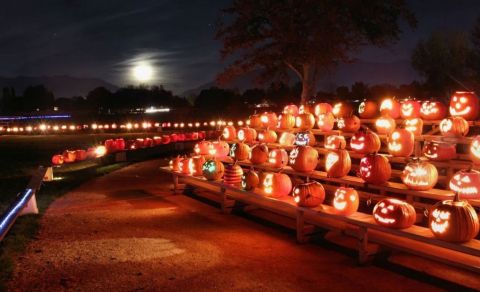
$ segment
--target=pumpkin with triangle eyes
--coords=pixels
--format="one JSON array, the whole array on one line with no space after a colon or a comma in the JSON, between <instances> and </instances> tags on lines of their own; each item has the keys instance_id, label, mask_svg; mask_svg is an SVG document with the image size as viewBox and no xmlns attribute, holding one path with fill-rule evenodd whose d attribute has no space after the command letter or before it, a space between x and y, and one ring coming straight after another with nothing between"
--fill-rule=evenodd
<instances>
[{"instance_id":1,"label":"pumpkin with triangle eyes","mask_svg":"<svg viewBox=\"0 0 480 292\"><path fill-rule=\"evenodd\" d=\"M455 173L451 179L450 178L449 186L452 191L458 194L460 199L480 199L480 172L472 169L468 170L461 170Z\"/></svg>"},{"instance_id":2,"label":"pumpkin with triangle eyes","mask_svg":"<svg viewBox=\"0 0 480 292\"><path fill-rule=\"evenodd\" d=\"M456 145L447 142L437 141L426 141L423 148L423 155L430 160L435 161L444 161L454 159L457 157L456 150Z\"/></svg>"},{"instance_id":3,"label":"pumpkin with triangle eyes","mask_svg":"<svg viewBox=\"0 0 480 292\"><path fill-rule=\"evenodd\" d=\"M451 116L456 117L461 117L467 120L476 120L478 116L478 113L480 109L480 105L478 97L476 96L474 92L468 92L456 91L451 98L450 103L449 111Z\"/></svg>"},{"instance_id":4,"label":"pumpkin with triangle eyes","mask_svg":"<svg viewBox=\"0 0 480 292\"><path fill-rule=\"evenodd\" d=\"M406 130L411 132L414 136L418 136L422 135L423 129L423 120L420 118L408 118L403 121L403 126Z\"/></svg>"},{"instance_id":5,"label":"pumpkin with triangle eyes","mask_svg":"<svg viewBox=\"0 0 480 292\"><path fill-rule=\"evenodd\" d=\"M421 105L419 101L413 100L406 100L401 103L401 116L403 119L412 118L416 118L420 116L420 111Z\"/></svg>"},{"instance_id":6,"label":"pumpkin with triangle eyes","mask_svg":"<svg viewBox=\"0 0 480 292\"><path fill-rule=\"evenodd\" d=\"M294 200L297 205L301 207L313 208L318 206L324 202L325 196L325 192L324 187L320 183L316 181L305 183L297 185L293 188L293 192L292 192Z\"/></svg>"},{"instance_id":7,"label":"pumpkin with triangle eyes","mask_svg":"<svg viewBox=\"0 0 480 292\"><path fill-rule=\"evenodd\" d=\"M382 200L378 202L374 208L373 213L374 219L377 224L390 228L399 229L404 229L410 227L415 223L416 217L416 212L413 206L404 201L399 200L391 198L387 198Z\"/></svg>"},{"instance_id":8,"label":"pumpkin with triangle eyes","mask_svg":"<svg viewBox=\"0 0 480 292\"><path fill-rule=\"evenodd\" d=\"M354 188L344 187L339 187L334 194L333 205L336 214L345 216L349 216L357 211L359 206L359 196L357 192Z\"/></svg>"}]
</instances>

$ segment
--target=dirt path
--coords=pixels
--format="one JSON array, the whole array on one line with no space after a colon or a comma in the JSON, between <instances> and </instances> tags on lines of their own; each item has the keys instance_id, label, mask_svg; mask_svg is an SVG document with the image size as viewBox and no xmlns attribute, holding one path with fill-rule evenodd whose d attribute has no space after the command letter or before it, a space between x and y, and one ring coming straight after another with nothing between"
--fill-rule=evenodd
<instances>
[{"instance_id":1,"label":"dirt path","mask_svg":"<svg viewBox=\"0 0 480 292\"><path fill-rule=\"evenodd\" d=\"M30 245L25 255L17 260L14 278L9 284L10 290L45 290L54 291L68 289L85 291L98 290L122 291L147 290L211 291L216 290L268 290L275 291L294 290L301 291L325 289L341 291L348 290L432 290L431 286L374 266L358 267L354 258L314 245L297 245L292 235L237 216L224 215L216 208L182 195L172 195L170 191L170 177L155 171L162 162L157 160L136 164L89 182L53 203L42 220L39 238Z\"/></svg>"}]
</instances>

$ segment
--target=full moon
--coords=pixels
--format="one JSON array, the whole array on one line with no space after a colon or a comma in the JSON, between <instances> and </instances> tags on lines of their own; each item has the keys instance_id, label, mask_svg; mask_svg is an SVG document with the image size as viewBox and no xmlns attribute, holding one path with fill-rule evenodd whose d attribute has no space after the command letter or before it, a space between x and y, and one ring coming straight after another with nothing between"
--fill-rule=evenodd
<instances>
[{"instance_id":1,"label":"full moon","mask_svg":"<svg viewBox=\"0 0 480 292\"><path fill-rule=\"evenodd\" d=\"M136 66L133 69L133 76L137 81L142 82L147 82L151 80L153 76L153 67L147 64L141 64Z\"/></svg>"}]
</instances>

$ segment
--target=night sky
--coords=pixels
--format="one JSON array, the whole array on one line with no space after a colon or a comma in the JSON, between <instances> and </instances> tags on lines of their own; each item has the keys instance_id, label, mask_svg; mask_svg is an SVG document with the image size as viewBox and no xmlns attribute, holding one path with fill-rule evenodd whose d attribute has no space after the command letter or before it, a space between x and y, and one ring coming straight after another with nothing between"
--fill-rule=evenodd
<instances>
[{"instance_id":1,"label":"night sky","mask_svg":"<svg viewBox=\"0 0 480 292\"><path fill-rule=\"evenodd\" d=\"M13 1L1 0L0 15L0 76L11 77L19 75L34 76L67 75L81 77L97 77L118 85L133 84L129 73L131 66L139 62L148 62L154 64L156 69L156 84L162 84L178 93L213 80L216 74L222 67L218 51L221 45L213 39L214 33L213 24L221 8L228 6L231 0L112 0L17 0ZM470 30L480 12L480 1L473 0L465 1L410 1L412 9L417 13L418 27L416 32L406 28L400 42L396 45L383 49L367 48L357 54L358 59L370 62L390 62L409 59L411 50L419 39L426 37L434 30Z\"/></svg>"}]
</instances>

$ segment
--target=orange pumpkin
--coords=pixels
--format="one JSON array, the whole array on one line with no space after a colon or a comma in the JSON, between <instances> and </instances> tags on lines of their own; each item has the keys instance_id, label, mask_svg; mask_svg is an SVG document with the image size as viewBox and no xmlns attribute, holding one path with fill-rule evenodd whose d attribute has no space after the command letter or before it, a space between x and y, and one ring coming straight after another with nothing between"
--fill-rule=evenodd
<instances>
[{"instance_id":1,"label":"orange pumpkin","mask_svg":"<svg viewBox=\"0 0 480 292\"><path fill-rule=\"evenodd\" d=\"M314 108L314 112L315 116L319 116L320 114L324 114L332 112L333 108L331 104L327 103L317 103Z\"/></svg>"},{"instance_id":2,"label":"orange pumpkin","mask_svg":"<svg viewBox=\"0 0 480 292\"><path fill-rule=\"evenodd\" d=\"M302 172L309 172L313 171L316 167L318 162L318 153L313 147L309 146L298 146L291 151L289 157L289 163L292 168L297 171Z\"/></svg>"},{"instance_id":3,"label":"orange pumpkin","mask_svg":"<svg viewBox=\"0 0 480 292\"><path fill-rule=\"evenodd\" d=\"M461 170L455 173L450 180L449 187L453 192L457 193L460 199L480 199L480 172L472 169L467 170Z\"/></svg>"},{"instance_id":4,"label":"orange pumpkin","mask_svg":"<svg viewBox=\"0 0 480 292\"><path fill-rule=\"evenodd\" d=\"M262 125L265 128L271 128L275 129L276 125L277 127L278 119L276 113L272 112L266 112L262 114L261 115L260 117Z\"/></svg>"},{"instance_id":5,"label":"orange pumpkin","mask_svg":"<svg viewBox=\"0 0 480 292\"><path fill-rule=\"evenodd\" d=\"M248 125L253 128L258 128L262 127L262 122L260 114L254 114L249 117Z\"/></svg>"},{"instance_id":6,"label":"orange pumpkin","mask_svg":"<svg viewBox=\"0 0 480 292\"><path fill-rule=\"evenodd\" d=\"M349 154L347 150L337 150L328 152L325 158L325 169L327 173L327 177L340 178L346 176L349 172L351 168L351 160Z\"/></svg>"},{"instance_id":7,"label":"orange pumpkin","mask_svg":"<svg viewBox=\"0 0 480 292\"><path fill-rule=\"evenodd\" d=\"M332 130L334 126L335 122L335 118L333 114L331 113L327 113L325 114L320 114L317 118L317 125L320 131L324 132L328 132Z\"/></svg>"},{"instance_id":8,"label":"orange pumpkin","mask_svg":"<svg viewBox=\"0 0 480 292\"><path fill-rule=\"evenodd\" d=\"M352 133L356 132L360 129L361 123L360 119L357 116L354 115L346 117L340 118L337 121L337 125L338 129L343 131Z\"/></svg>"},{"instance_id":9,"label":"orange pumpkin","mask_svg":"<svg viewBox=\"0 0 480 292\"><path fill-rule=\"evenodd\" d=\"M263 131L258 134L258 139L260 142L267 143L275 143L277 139L277 135L275 131L268 129Z\"/></svg>"},{"instance_id":10,"label":"orange pumpkin","mask_svg":"<svg viewBox=\"0 0 480 292\"><path fill-rule=\"evenodd\" d=\"M285 106L282 113L285 114L290 114L294 116L296 116L298 113L298 108L297 106L293 104L290 104Z\"/></svg>"},{"instance_id":11,"label":"orange pumpkin","mask_svg":"<svg viewBox=\"0 0 480 292\"><path fill-rule=\"evenodd\" d=\"M451 116L456 117L461 117L467 120L476 120L478 116L478 113L480 109L480 105L478 97L476 96L474 92L468 92L456 91L451 98L450 103L449 111Z\"/></svg>"},{"instance_id":12,"label":"orange pumpkin","mask_svg":"<svg viewBox=\"0 0 480 292\"><path fill-rule=\"evenodd\" d=\"M293 197L296 204L301 207L313 208L318 206L324 202L325 196L325 191L323 185L316 181L312 181L314 182L310 182L297 185L293 188Z\"/></svg>"},{"instance_id":13,"label":"orange pumpkin","mask_svg":"<svg viewBox=\"0 0 480 292\"><path fill-rule=\"evenodd\" d=\"M278 121L278 128L281 129L291 129L295 127L296 122L295 115L291 114L287 114L285 113L281 115L280 114Z\"/></svg>"},{"instance_id":14,"label":"orange pumpkin","mask_svg":"<svg viewBox=\"0 0 480 292\"><path fill-rule=\"evenodd\" d=\"M480 164L480 135L478 135L473 138L471 143L470 146L470 157L473 163L478 164Z\"/></svg>"},{"instance_id":15,"label":"orange pumpkin","mask_svg":"<svg viewBox=\"0 0 480 292\"><path fill-rule=\"evenodd\" d=\"M298 132L295 137L295 141L294 144L300 146L304 146L308 145L309 146L313 146L316 144L316 140L314 134L310 131L306 131L308 132Z\"/></svg>"},{"instance_id":16,"label":"orange pumpkin","mask_svg":"<svg viewBox=\"0 0 480 292\"><path fill-rule=\"evenodd\" d=\"M274 149L272 150L271 150L268 157L268 161L271 166L277 168L282 168L288 165L289 157L287 152L283 149Z\"/></svg>"},{"instance_id":17,"label":"orange pumpkin","mask_svg":"<svg viewBox=\"0 0 480 292\"><path fill-rule=\"evenodd\" d=\"M414 138L413 134L405 129L395 129L388 137L388 150L391 155L398 157L406 157L410 156L413 152L414 148Z\"/></svg>"},{"instance_id":18,"label":"orange pumpkin","mask_svg":"<svg viewBox=\"0 0 480 292\"><path fill-rule=\"evenodd\" d=\"M353 112L353 108L351 104L344 102L337 102L333 107L332 112L335 117L340 118L338 117L343 117L351 115Z\"/></svg>"},{"instance_id":19,"label":"orange pumpkin","mask_svg":"<svg viewBox=\"0 0 480 292\"><path fill-rule=\"evenodd\" d=\"M64 156L62 155L53 155L51 160L52 164L56 165L60 165L64 163Z\"/></svg>"},{"instance_id":20,"label":"orange pumpkin","mask_svg":"<svg viewBox=\"0 0 480 292\"><path fill-rule=\"evenodd\" d=\"M253 146L250 153L250 160L252 164L261 164L266 162L268 158L268 147L264 144L258 144L254 146Z\"/></svg>"},{"instance_id":21,"label":"orange pumpkin","mask_svg":"<svg viewBox=\"0 0 480 292\"><path fill-rule=\"evenodd\" d=\"M309 113L302 113L304 114L299 114L296 118L296 127L300 128L300 130L309 130L313 128L315 124L315 119L313 114Z\"/></svg>"},{"instance_id":22,"label":"orange pumpkin","mask_svg":"<svg viewBox=\"0 0 480 292\"><path fill-rule=\"evenodd\" d=\"M74 151L66 150L63 152L64 162L67 163L71 163L75 162L76 158L76 152Z\"/></svg>"},{"instance_id":23,"label":"orange pumpkin","mask_svg":"<svg viewBox=\"0 0 480 292\"><path fill-rule=\"evenodd\" d=\"M235 127L233 126L226 126L223 130L222 135L223 139L227 141L234 141L237 136L237 132Z\"/></svg>"},{"instance_id":24,"label":"orange pumpkin","mask_svg":"<svg viewBox=\"0 0 480 292\"><path fill-rule=\"evenodd\" d=\"M76 161L83 161L87 159L87 154L85 150L81 149L75 151Z\"/></svg>"},{"instance_id":25,"label":"orange pumpkin","mask_svg":"<svg viewBox=\"0 0 480 292\"><path fill-rule=\"evenodd\" d=\"M199 176L203 175L203 168L202 170L203 165L205 162L205 157L200 155L199 156L195 156L189 159L188 162L189 174L193 175L194 176Z\"/></svg>"},{"instance_id":26,"label":"orange pumpkin","mask_svg":"<svg viewBox=\"0 0 480 292\"><path fill-rule=\"evenodd\" d=\"M278 141L281 146L293 146L295 142L295 139L296 135L288 132L282 132L280 136Z\"/></svg>"},{"instance_id":27,"label":"orange pumpkin","mask_svg":"<svg viewBox=\"0 0 480 292\"><path fill-rule=\"evenodd\" d=\"M344 136L338 135L329 135L331 136L327 136L325 140L324 148L332 150L341 149L345 149L346 145L346 141Z\"/></svg>"},{"instance_id":28,"label":"orange pumpkin","mask_svg":"<svg viewBox=\"0 0 480 292\"><path fill-rule=\"evenodd\" d=\"M359 171L359 176L367 183L375 184L380 185L386 183L391 176L391 166L388 160L385 156L377 154L369 154L362 158L360 162Z\"/></svg>"},{"instance_id":29,"label":"orange pumpkin","mask_svg":"<svg viewBox=\"0 0 480 292\"><path fill-rule=\"evenodd\" d=\"M186 158L179 162L179 166L180 170L183 174L186 174L191 175L191 170L190 165L191 167L191 162L190 162L192 158Z\"/></svg>"},{"instance_id":30,"label":"orange pumpkin","mask_svg":"<svg viewBox=\"0 0 480 292\"><path fill-rule=\"evenodd\" d=\"M169 165L170 169L175 172L180 172L181 170L181 163L183 160L183 158L179 156L177 156L177 157L171 160L170 159Z\"/></svg>"},{"instance_id":31,"label":"orange pumpkin","mask_svg":"<svg viewBox=\"0 0 480 292\"><path fill-rule=\"evenodd\" d=\"M264 194L270 197L277 198L285 197L289 195L292 189L292 183L290 178L288 175L281 173L265 173L262 175L262 179L260 183L260 186Z\"/></svg>"},{"instance_id":32,"label":"orange pumpkin","mask_svg":"<svg viewBox=\"0 0 480 292\"><path fill-rule=\"evenodd\" d=\"M442 103L438 101L424 101L422 104L420 111L421 118L425 120L440 120L446 117L447 113L447 107Z\"/></svg>"},{"instance_id":33,"label":"orange pumpkin","mask_svg":"<svg viewBox=\"0 0 480 292\"><path fill-rule=\"evenodd\" d=\"M396 123L394 119L392 117L386 116L382 116L377 119L375 123L377 133L381 134L385 134L387 135L394 131L396 127Z\"/></svg>"},{"instance_id":34,"label":"orange pumpkin","mask_svg":"<svg viewBox=\"0 0 480 292\"><path fill-rule=\"evenodd\" d=\"M211 142L209 141L203 140L205 141L200 141L199 143L195 144L194 149L195 154L200 155L209 155L210 153L211 148L213 148L213 146Z\"/></svg>"},{"instance_id":35,"label":"orange pumpkin","mask_svg":"<svg viewBox=\"0 0 480 292\"><path fill-rule=\"evenodd\" d=\"M439 127L442 135L448 137L460 137L465 136L468 134L469 130L469 125L467 121L463 118L461 117L449 117L442 120Z\"/></svg>"},{"instance_id":36,"label":"orange pumpkin","mask_svg":"<svg viewBox=\"0 0 480 292\"><path fill-rule=\"evenodd\" d=\"M240 187L242 182L243 170L239 165L235 164L228 164L225 168L224 176L223 179L223 183L229 185Z\"/></svg>"},{"instance_id":37,"label":"orange pumpkin","mask_svg":"<svg viewBox=\"0 0 480 292\"><path fill-rule=\"evenodd\" d=\"M423 120L420 118L408 118L410 119L405 119L403 122L403 126L406 130L411 132L414 136L421 136L423 131Z\"/></svg>"},{"instance_id":38,"label":"orange pumpkin","mask_svg":"<svg viewBox=\"0 0 480 292\"><path fill-rule=\"evenodd\" d=\"M249 170L243 174L242 179L241 185L243 189L248 190L253 190L257 187L258 187L260 180L258 174L253 170Z\"/></svg>"},{"instance_id":39,"label":"orange pumpkin","mask_svg":"<svg viewBox=\"0 0 480 292\"><path fill-rule=\"evenodd\" d=\"M366 100L359 104L358 112L360 117L360 118L367 119L372 119L378 116L378 106L376 102L370 100Z\"/></svg>"},{"instance_id":40,"label":"orange pumpkin","mask_svg":"<svg viewBox=\"0 0 480 292\"><path fill-rule=\"evenodd\" d=\"M346 216L350 216L358 210L359 204L359 196L357 192L354 188L343 187L339 187L335 192L333 202L333 206L336 214Z\"/></svg>"},{"instance_id":41,"label":"orange pumpkin","mask_svg":"<svg viewBox=\"0 0 480 292\"><path fill-rule=\"evenodd\" d=\"M255 141L257 137L257 132L255 129L247 127L246 127L238 130L237 135L238 140L243 141L247 143L251 143Z\"/></svg>"},{"instance_id":42,"label":"orange pumpkin","mask_svg":"<svg viewBox=\"0 0 480 292\"><path fill-rule=\"evenodd\" d=\"M219 141L216 141L212 142L209 150L209 155L213 156L217 158L222 158L228 156L230 151L230 147L228 143L227 142L218 140Z\"/></svg>"},{"instance_id":43,"label":"orange pumpkin","mask_svg":"<svg viewBox=\"0 0 480 292\"><path fill-rule=\"evenodd\" d=\"M406 165L402 173L401 177L402 181L409 189L423 191L429 190L433 188L436 184L438 179L438 172L435 166L428 162L417 159Z\"/></svg>"},{"instance_id":44,"label":"orange pumpkin","mask_svg":"<svg viewBox=\"0 0 480 292\"><path fill-rule=\"evenodd\" d=\"M366 129L358 132L353 135L350 141L350 145L351 149L357 153L364 154L374 153L379 151L381 146L381 141L377 134L373 132L366 128Z\"/></svg>"},{"instance_id":45,"label":"orange pumpkin","mask_svg":"<svg viewBox=\"0 0 480 292\"><path fill-rule=\"evenodd\" d=\"M410 227L415 223L416 217L416 213L414 207L406 202L396 199L391 198L387 198L382 200L378 202L374 208L373 213L373 217L377 224L390 228L399 229L404 229Z\"/></svg>"},{"instance_id":46,"label":"orange pumpkin","mask_svg":"<svg viewBox=\"0 0 480 292\"><path fill-rule=\"evenodd\" d=\"M450 143L439 141L428 141L424 143L423 151L423 155L429 159L433 161L444 161L454 159L457 157L456 150L456 145Z\"/></svg>"},{"instance_id":47,"label":"orange pumpkin","mask_svg":"<svg viewBox=\"0 0 480 292\"><path fill-rule=\"evenodd\" d=\"M224 174L225 169L223 163L215 159L213 159L205 162L202 166L202 173L204 177L208 180L218 180L222 178Z\"/></svg>"},{"instance_id":48,"label":"orange pumpkin","mask_svg":"<svg viewBox=\"0 0 480 292\"><path fill-rule=\"evenodd\" d=\"M392 98L386 98L381 102L380 107L380 112L382 116L388 116L394 119L398 119L400 117L401 111L401 107L400 103L396 100Z\"/></svg>"},{"instance_id":49,"label":"orange pumpkin","mask_svg":"<svg viewBox=\"0 0 480 292\"><path fill-rule=\"evenodd\" d=\"M230 150L230 156L236 160L241 161L243 161L249 159L250 155L250 148L247 144L240 142L239 143L233 144Z\"/></svg>"},{"instance_id":50,"label":"orange pumpkin","mask_svg":"<svg viewBox=\"0 0 480 292\"><path fill-rule=\"evenodd\" d=\"M404 119L412 118L416 118L420 116L420 112L421 106L420 102L415 100L406 100L401 103L401 117Z\"/></svg>"}]
</instances>

